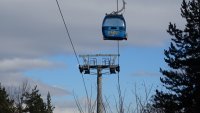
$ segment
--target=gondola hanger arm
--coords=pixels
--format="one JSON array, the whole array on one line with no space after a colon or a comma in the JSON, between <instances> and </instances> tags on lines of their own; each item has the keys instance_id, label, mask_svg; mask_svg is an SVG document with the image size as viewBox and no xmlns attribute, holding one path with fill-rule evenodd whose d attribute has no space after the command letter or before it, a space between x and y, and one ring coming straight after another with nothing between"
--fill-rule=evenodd
<instances>
[{"instance_id":1,"label":"gondola hanger arm","mask_svg":"<svg viewBox=\"0 0 200 113\"><path fill-rule=\"evenodd\" d=\"M124 11L125 9L126 2L123 0L122 0L123 4L123 6L120 10L112 12L111 14L118 14Z\"/></svg>"}]
</instances>

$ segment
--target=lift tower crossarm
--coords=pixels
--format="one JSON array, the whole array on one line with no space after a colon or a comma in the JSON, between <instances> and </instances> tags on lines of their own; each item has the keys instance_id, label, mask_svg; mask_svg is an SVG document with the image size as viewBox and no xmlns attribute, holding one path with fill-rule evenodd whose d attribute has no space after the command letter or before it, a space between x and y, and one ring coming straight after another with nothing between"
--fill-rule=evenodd
<instances>
[{"instance_id":1,"label":"lift tower crossarm","mask_svg":"<svg viewBox=\"0 0 200 113\"><path fill-rule=\"evenodd\" d=\"M108 69L111 71L106 73L115 74L117 70L118 73L119 71L119 66L120 65L116 64L116 58L120 55L118 54L93 54L89 55L89 54L87 55L79 55L79 58L80 56L83 60L83 65L79 65L79 69L81 73L84 72L84 74L91 74L90 72L95 69L100 68L103 70L104 69ZM92 72L95 73L97 74L97 72Z\"/></svg>"}]
</instances>

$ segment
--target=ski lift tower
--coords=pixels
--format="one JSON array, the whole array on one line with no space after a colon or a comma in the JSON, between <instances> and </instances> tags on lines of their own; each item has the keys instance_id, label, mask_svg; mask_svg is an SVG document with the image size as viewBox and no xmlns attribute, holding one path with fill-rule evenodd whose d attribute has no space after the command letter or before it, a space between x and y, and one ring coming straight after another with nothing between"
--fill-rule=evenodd
<instances>
[{"instance_id":1,"label":"ski lift tower","mask_svg":"<svg viewBox=\"0 0 200 113\"><path fill-rule=\"evenodd\" d=\"M95 54L93 55L79 55L83 60L83 65L79 65L79 67L80 73L94 75L94 74L97 75L97 113L103 113L103 107L102 90L102 74L115 74L120 71L120 69L119 65L115 63L116 60L119 55L120 54Z\"/></svg>"}]
</instances>

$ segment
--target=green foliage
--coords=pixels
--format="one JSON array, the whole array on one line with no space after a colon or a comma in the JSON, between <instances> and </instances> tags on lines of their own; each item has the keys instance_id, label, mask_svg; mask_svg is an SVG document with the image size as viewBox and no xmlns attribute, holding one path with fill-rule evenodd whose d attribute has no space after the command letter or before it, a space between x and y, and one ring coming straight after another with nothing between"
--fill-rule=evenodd
<instances>
[{"instance_id":1,"label":"green foliage","mask_svg":"<svg viewBox=\"0 0 200 113\"><path fill-rule=\"evenodd\" d=\"M168 92L165 92L157 90L154 99L154 107L161 109L166 113L196 113L199 111L198 108L200 105L200 0L192 0L187 2L183 0L181 9L181 13L182 17L186 20L186 24L184 30L177 29L176 24L169 23L169 27L167 32L172 36L173 36L171 44L168 50L164 50L165 57L165 61L171 69L167 70L161 69L161 73L165 76L161 78L161 81Z\"/></svg>"},{"instance_id":2,"label":"green foliage","mask_svg":"<svg viewBox=\"0 0 200 113\"><path fill-rule=\"evenodd\" d=\"M43 101L42 96L41 98L41 94L39 94L39 90L37 89L37 85L34 89L33 88L31 93L27 92L26 92L24 96L25 96L25 100L24 101L26 105L26 108L24 110L25 112L36 113L47 113L46 106L46 105Z\"/></svg>"},{"instance_id":3,"label":"green foliage","mask_svg":"<svg viewBox=\"0 0 200 113\"><path fill-rule=\"evenodd\" d=\"M51 97L49 92L48 91L47 98L47 113L53 113L54 108L51 103Z\"/></svg>"},{"instance_id":4,"label":"green foliage","mask_svg":"<svg viewBox=\"0 0 200 113\"><path fill-rule=\"evenodd\" d=\"M10 100L8 95L4 87L1 86L1 83L0 86L0 113L13 113L14 112L13 101L14 100Z\"/></svg>"},{"instance_id":5,"label":"green foliage","mask_svg":"<svg viewBox=\"0 0 200 113\"><path fill-rule=\"evenodd\" d=\"M47 103L44 102L39 91L36 86L31 90L33 91L24 90L23 92L18 91L19 94L14 94L18 97L19 95L20 103L9 99L10 98L6 91L4 87L1 86L1 83L0 85L0 113L53 113L54 108L51 103L51 98L50 93L48 93L47 98ZM13 98L15 98L14 96ZM22 96L21 94L22 93Z\"/></svg>"}]
</instances>

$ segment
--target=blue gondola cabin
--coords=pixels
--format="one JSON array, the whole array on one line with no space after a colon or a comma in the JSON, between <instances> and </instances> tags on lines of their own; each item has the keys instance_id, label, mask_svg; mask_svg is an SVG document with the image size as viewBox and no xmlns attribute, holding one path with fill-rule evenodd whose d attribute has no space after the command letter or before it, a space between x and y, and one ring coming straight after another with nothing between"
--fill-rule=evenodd
<instances>
[{"instance_id":1,"label":"blue gondola cabin","mask_svg":"<svg viewBox=\"0 0 200 113\"><path fill-rule=\"evenodd\" d=\"M102 26L102 32L104 40L127 40L126 25L125 19L124 19L123 15L115 14L108 14L110 15L106 15L103 21Z\"/></svg>"}]
</instances>

